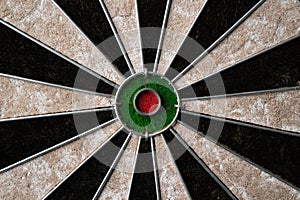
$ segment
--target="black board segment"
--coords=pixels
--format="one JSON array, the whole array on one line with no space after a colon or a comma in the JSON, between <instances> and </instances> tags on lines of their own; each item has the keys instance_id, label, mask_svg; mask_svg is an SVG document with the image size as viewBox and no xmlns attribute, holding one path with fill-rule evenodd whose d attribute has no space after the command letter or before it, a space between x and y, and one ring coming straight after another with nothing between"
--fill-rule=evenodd
<instances>
[{"instance_id":1,"label":"black board segment","mask_svg":"<svg viewBox=\"0 0 300 200\"><path fill-rule=\"evenodd\" d=\"M104 179L110 168L117 156L128 135L125 131L121 131L100 149L82 165L45 199L48 199L46 200L63 199L75 200L80 199L93 199L93 198Z\"/></svg>"},{"instance_id":2,"label":"black board segment","mask_svg":"<svg viewBox=\"0 0 300 200\"><path fill-rule=\"evenodd\" d=\"M300 53L300 37L297 38L271 49L233 66L209 77L193 84L180 90L179 93L182 98L189 98L197 97L202 97L224 95L224 94L216 92L212 95L209 92L209 87L214 87L213 83L221 74L225 88L227 94L236 94L248 92L255 92L259 91L299 86L300 76L300 61L299 57ZM191 94L190 89L194 90L195 94Z\"/></svg>"},{"instance_id":3,"label":"black board segment","mask_svg":"<svg viewBox=\"0 0 300 200\"><path fill-rule=\"evenodd\" d=\"M233 194L228 195L229 190L226 188L227 191L224 190L225 186L220 181L219 183L212 177L213 173L208 168L199 157L197 161L195 157L196 154L193 155L189 152L193 150L188 151L184 145L176 138L172 132L168 130L168 131L164 132L163 136L166 141L173 158L176 158L175 163L185 184L192 199L235 199ZM223 188L219 185L222 184ZM183 155L179 155L180 152ZM211 172L209 174L207 170ZM204 165L206 168L205 170Z\"/></svg>"},{"instance_id":4,"label":"black board segment","mask_svg":"<svg viewBox=\"0 0 300 200\"><path fill-rule=\"evenodd\" d=\"M0 42L0 73L43 82L58 85L90 91L108 94L112 94L114 89L113 85L106 82L110 82L102 76L102 80L87 72L79 68L75 65L43 47L17 32L0 22L0 38L2 38ZM74 86L75 80L76 84Z\"/></svg>"},{"instance_id":5,"label":"black board segment","mask_svg":"<svg viewBox=\"0 0 300 200\"><path fill-rule=\"evenodd\" d=\"M299 181L300 173L299 169L300 163L300 134L289 132L253 125L247 123L225 119L213 118L208 115L192 113L191 111L186 113L181 113L182 122L186 125L200 132L201 134L206 135L210 124L214 124L215 127L220 127L224 124L220 137L216 139L218 144L224 147L237 155L241 158L258 166L262 169L283 180L299 188L300 188L300 179ZM200 118L199 124L196 127L194 122L192 121ZM218 131L211 127L210 135Z\"/></svg>"},{"instance_id":6,"label":"black board segment","mask_svg":"<svg viewBox=\"0 0 300 200\"><path fill-rule=\"evenodd\" d=\"M174 74L174 70L180 73L192 62L203 53L226 32L245 15L253 8L259 3L259 0L226 0L222 1L216 0L208 0L199 16L198 17L195 22L183 44L179 50L176 57L175 57L170 66L173 70L168 70L166 74L169 79L173 79L177 74ZM199 46L195 45L197 42Z\"/></svg>"},{"instance_id":7,"label":"black board segment","mask_svg":"<svg viewBox=\"0 0 300 200\"><path fill-rule=\"evenodd\" d=\"M112 110L102 110L104 111L81 112L83 113L67 114L34 118L27 118L10 121L4 121L0 122L0 132L1 136L0 141L0 152L6 152L2 154L0 158L0 170L7 167L47 149L66 141L94 128L113 119L113 115Z\"/></svg>"},{"instance_id":8,"label":"black board segment","mask_svg":"<svg viewBox=\"0 0 300 200\"><path fill-rule=\"evenodd\" d=\"M145 66L151 72L153 69L158 48L161 31L163 24L164 16L167 9L167 0L137 0L137 5L139 21L141 38L141 42L143 58Z\"/></svg>"},{"instance_id":9,"label":"black board segment","mask_svg":"<svg viewBox=\"0 0 300 200\"><path fill-rule=\"evenodd\" d=\"M99 1L100 0L54 0L56 3L66 14L81 30L100 50L115 67L118 70L125 75L130 70L126 62L125 58L115 37L112 29Z\"/></svg>"},{"instance_id":10,"label":"black board segment","mask_svg":"<svg viewBox=\"0 0 300 200\"><path fill-rule=\"evenodd\" d=\"M157 199L156 190L154 171L152 154L151 153L151 144L150 139L141 138L140 140L140 144L137 157L136 159L135 172L133 175L129 197L129 199L145 199L153 200Z\"/></svg>"}]
</instances>

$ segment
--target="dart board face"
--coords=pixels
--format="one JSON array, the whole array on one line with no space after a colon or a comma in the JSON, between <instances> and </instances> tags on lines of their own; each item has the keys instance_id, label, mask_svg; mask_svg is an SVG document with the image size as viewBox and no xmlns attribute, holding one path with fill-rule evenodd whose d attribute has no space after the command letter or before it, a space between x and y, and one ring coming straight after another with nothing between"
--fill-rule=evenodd
<instances>
[{"instance_id":1,"label":"dart board face","mask_svg":"<svg viewBox=\"0 0 300 200\"><path fill-rule=\"evenodd\" d=\"M0 199L185 199L300 199L300 4L298 0L74 0L1 0L0 5L0 93Z\"/></svg>"}]
</instances>

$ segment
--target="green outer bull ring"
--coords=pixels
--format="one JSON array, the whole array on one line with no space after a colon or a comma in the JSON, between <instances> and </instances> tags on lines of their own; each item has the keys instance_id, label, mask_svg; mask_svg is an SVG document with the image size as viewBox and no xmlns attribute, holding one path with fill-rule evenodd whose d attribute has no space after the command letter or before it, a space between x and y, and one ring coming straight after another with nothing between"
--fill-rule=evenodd
<instances>
[{"instance_id":1,"label":"green outer bull ring","mask_svg":"<svg viewBox=\"0 0 300 200\"><path fill-rule=\"evenodd\" d=\"M135 74L127 78L120 86L117 91L115 95L115 106L116 116L120 121L125 128L130 132L142 137L151 137L159 134L165 131L174 124L178 116L180 109L180 99L177 91L173 84L168 79L163 76L153 72L149 72L145 71L140 73ZM141 115L135 110L134 105L135 96L145 88L152 90L160 97L160 104L158 108L163 110L156 111L153 115ZM151 124L141 126L137 123L143 123L144 118L149 120ZM164 123L163 125L161 124L155 125L155 123ZM166 121L163 122L164 116Z\"/></svg>"}]
</instances>

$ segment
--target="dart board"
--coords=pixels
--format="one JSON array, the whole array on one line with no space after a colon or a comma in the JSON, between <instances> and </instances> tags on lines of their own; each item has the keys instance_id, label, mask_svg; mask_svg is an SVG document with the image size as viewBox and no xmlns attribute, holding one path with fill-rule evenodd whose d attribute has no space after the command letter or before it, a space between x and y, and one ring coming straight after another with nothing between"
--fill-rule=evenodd
<instances>
[{"instance_id":1,"label":"dart board","mask_svg":"<svg viewBox=\"0 0 300 200\"><path fill-rule=\"evenodd\" d=\"M1 0L0 5L0 93L0 199L92 199L221 199L300 199L300 13L300 4L298 0L96 0Z\"/></svg>"}]
</instances>

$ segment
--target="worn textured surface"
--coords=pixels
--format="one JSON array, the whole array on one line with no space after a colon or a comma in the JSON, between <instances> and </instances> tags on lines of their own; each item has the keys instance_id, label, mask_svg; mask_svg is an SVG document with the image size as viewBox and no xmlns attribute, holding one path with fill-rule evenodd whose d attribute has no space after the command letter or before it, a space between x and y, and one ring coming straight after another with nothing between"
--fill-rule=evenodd
<instances>
[{"instance_id":1,"label":"worn textured surface","mask_svg":"<svg viewBox=\"0 0 300 200\"><path fill-rule=\"evenodd\" d=\"M117 1L119 0L104 0L106 6L112 19L120 37L122 41L130 59L135 70L138 72L142 71L142 64L140 50L139 33L139 29L136 12L136 8L135 1L133 0Z\"/></svg>"},{"instance_id":2,"label":"worn textured surface","mask_svg":"<svg viewBox=\"0 0 300 200\"><path fill-rule=\"evenodd\" d=\"M207 76L212 73L223 69L239 61L266 49L300 33L300 8L296 0L267 0L260 8L206 58L176 84L182 86ZM67 56L92 69L112 80L121 83L121 79L108 62L84 37L53 4L50 0L17 0L11 1L5 0L0 2L0 17ZM83 161L115 131L121 124L106 127L103 133L97 132L11 170L0 175L0 199L40 199L52 189ZM299 193L283 183L228 152L187 130L177 125L176 128L196 152L233 192L238 197L242 199L300 199ZM15 117L89 108L111 104L111 102L96 96L84 94L16 80L0 78L0 92L8 95L2 97L0 101L1 111L1 118ZM299 92L293 91L284 93L264 94L252 96L227 98L228 107L219 107L219 101L223 104L223 100L200 101L186 106L196 106L199 111L249 122L287 130L299 131ZM198 1L190 0L186 1L178 0L173 0L162 54L159 67L159 72L163 72L173 58L178 48L189 28L202 6L204 0ZM135 6L133 0L120 1L112 0L104 0L135 69L141 71L141 62L137 27ZM110 199L114 197L127 198L136 150L137 138L133 137L126 152L109 181L100 199ZM161 163L168 162L170 156L163 153L158 149L158 163L160 172L161 190L163 199L174 198L185 199L186 195L175 168L170 164L162 167ZM161 146L161 142L157 141L156 149Z\"/></svg>"},{"instance_id":3,"label":"worn textured surface","mask_svg":"<svg viewBox=\"0 0 300 200\"><path fill-rule=\"evenodd\" d=\"M249 126L246 122L236 123L231 120L211 118L204 115L197 115L186 113L181 113L181 119L186 124L199 132L209 138L214 138L218 143L221 146L236 154L238 154L246 160L257 165L258 166L269 171L274 176L287 181L299 188L300 186L300 179L298 179L298 175L294 175L298 173L299 166L298 162L300 158L300 147L299 149L300 139L299 135L275 130L271 128L264 128L257 126ZM196 122L198 120L201 122L193 125L192 122Z\"/></svg>"},{"instance_id":4,"label":"worn textured surface","mask_svg":"<svg viewBox=\"0 0 300 200\"><path fill-rule=\"evenodd\" d=\"M176 76L170 70L172 69L181 72L187 68L190 64L192 62L201 55L223 35L233 26L260 1L258 0L250 0L246 1L236 0L231 0L229 1L226 0L222 1L207 1L195 23L191 29L188 34L189 38L186 38L178 53L175 57L170 66L170 68L165 75L171 79Z\"/></svg>"},{"instance_id":5,"label":"worn textured surface","mask_svg":"<svg viewBox=\"0 0 300 200\"><path fill-rule=\"evenodd\" d=\"M191 25L197 16L204 4L205 0L190 0L186 1L182 0L173 0L171 6L169 16L167 23L167 29L165 33L162 49L161 55L158 67L158 72L163 73L171 62L184 39L188 32Z\"/></svg>"},{"instance_id":6,"label":"worn textured surface","mask_svg":"<svg viewBox=\"0 0 300 200\"><path fill-rule=\"evenodd\" d=\"M177 88L189 84L228 67L239 61L243 60L247 58L271 47L279 43L300 34L300 7L296 0L268 0L260 7L233 32L208 55L201 61L197 65L178 81L176 83Z\"/></svg>"},{"instance_id":7,"label":"worn textured surface","mask_svg":"<svg viewBox=\"0 0 300 200\"><path fill-rule=\"evenodd\" d=\"M0 100L0 118L6 118L26 116L61 112L78 110L95 108L102 107L111 106L111 99L109 98L94 95L90 94L77 92L70 90L63 89L29 82L25 81L8 78L4 77L0 77L0 93L3 94Z\"/></svg>"},{"instance_id":8,"label":"worn textured surface","mask_svg":"<svg viewBox=\"0 0 300 200\"><path fill-rule=\"evenodd\" d=\"M120 123L114 123L101 130L84 137L65 146L44 155L4 173L0 175L1 188L0 189L0 199L40 199L59 183L83 161L97 149L102 144L120 127Z\"/></svg>"},{"instance_id":9,"label":"worn textured surface","mask_svg":"<svg viewBox=\"0 0 300 200\"><path fill-rule=\"evenodd\" d=\"M214 179L217 177L212 176L210 170L205 168L205 164L200 160L198 160L196 154L195 156L191 150L187 151L185 147L184 142L182 142L171 132L167 131L163 136L166 140L171 153L173 157L178 157L175 161L180 173L183 180L188 189L190 195L192 199L197 199L200 197L204 199L222 199L226 200L233 199L229 197L234 195L228 190L223 183L219 183ZM180 157L177 155L181 150L182 154Z\"/></svg>"},{"instance_id":10,"label":"worn textured surface","mask_svg":"<svg viewBox=\"0 0 300 200\"><path fill-rule=\"evenodd\" d=\"M118 42L114 36L114 32L107 17L103 8L99 0L91 0L87 1L83 0L72 1L64 0L55 1L61 8L70 18L83 32L92 42L106 57L121 74L126 74L129 70L129 66L128 66L121 50L120 50Z\"/></svg>"},{"instance_id":11,"label":"worn textured surface","mask_svg":"<svg viewBox=\"0 0 300 200\"><path fill-rule=\"evenodd\" d=\"M299 101L300 97L300 90L294 90L292 91L280 92L241 96L207 100L184 102L182 106L188 110L201 113L238 120L275 128L290 131L300 132L299 121L300 123L300 105Z\"/></svg>"},{"instance_id":12,"label":"worn textured surface","mask_svg":"<svg viewBox=\"0 0 300 200\"><path fill-rule=\"evenodd\" d=\"M128 145L119 162L116 167L116 168L100 196L99 199L125 199L128 197L131 179L134 169L134 160L135 160L138 141L138 137L135 135L133 135Z\"/></svg>"},{"instance_id":13,"label":"worn textured surface","mask_svg":"<svg viewBox=\"0 0 300 200\"><path fill-rule=\"evenodd\" d=\"M229 95L237 94L242 95L249 92L256 93L261 91L270 90L292 88L300 85L300 61L298 57L300 49L300 36L285 43L244 61L236 64L234 67L229 68L197 82L183 89L179 90L179 95L183 98L204 97L206 96ZM192 94L194 90L195 95Z\"/></svg>"},{"instance_id":14,"label":"worn textured surface","mask_svg":"<svg viewBox=\"0 0 300 200\"><path fill-rule=\"evenodd\" d=\"M70 139L87 132L113 119L113 114L111 110L105 111L71 114L64 115L40 117L36 118L28 118L16 120L4 121L0 123L0 133L1 137L0 144L0 152L5 152L5 154L1 156L0 168L8 167L13 164L49 149Z\"/></svg>"},{"instance_id":15,"label":"worn textured surface","mask_svg":"<svg viewBox=\"0 0 300 200\"><path fill-rule=\"evenodd\" d=\"M51 193L47 199L93 199L99 187L105 180L105 178L110 169L110 167L114 161L119 152L119 148L123 145L128 135L127 133L121 130L115 135L106 143L98 150L85 162L70 176Z\"/></svg>"},{"instance_id":16,"label":"worn textured surface","mask_svg":"<svg viewBox=\"0 0 300 200\"><path fill-rule=\"evenodd\" d=\"M155 142L156 154L158 170L160 184L161 198L164 199L188 199L189 197L181 181L181 179L180 175L175 166L175 164L172 160L171 155L167 149L167 148L162 139L159 135L158 137L155 138Z\"/></svg>"},{"instance_id":17,"label":"worn textured surface","mask_svg":"<svg viewBox=\"0 0 300 200\"><path fill-rule=\"evenodd\" d=\"M227 186L239 199L287 199L300 199L300 194L297 190L293 189L284 183L264 172L244 161L238 157L223 149L218 146L181 125L177 124L175 128L183 139L185 139L190 146L209 167Z\"/></svg>"},{"instance_id":18,"label":"worn textured surface","mask_svg":"<svg viewBox=\"0 0 300 200\"><path fill-rule=\"evenodd\" d=\"M121 83L122 79L113 69L111 65L96 48L94 48L82 34L75 27L57 7L49 0L27 0L25 1L19 0L13 1L0 1L0 18L14 25L14 26L46 44L70 58L73 59L87 67L95 71L109 79L118 83Z\"/></svg>"},{"instance_id":19,"label":"worn textured surface","mask_svg":"<svg viewBox=\"0 0 300 200\"><path fill-rule=\"evenodd\" d=\"M1 21L0 28L0 37L5 39L1 40L0 44L1 48L0 55L0 73L7 74L33 80L51 84L66 86L66 87L92 91L96 91L101 93L112 94L114 88L99 77L88 72L82 67L68 59L58 55L44 45L33 41L25 35L18 30L12 29L11 25Z\"/></svg>"}]
</instances>

